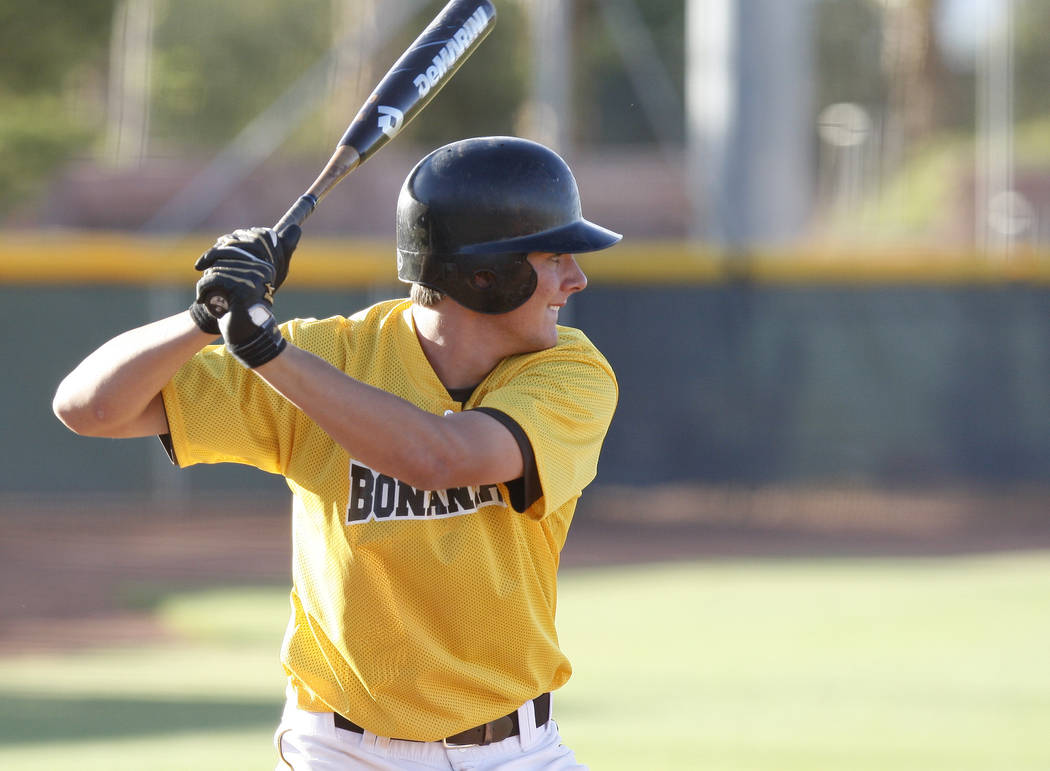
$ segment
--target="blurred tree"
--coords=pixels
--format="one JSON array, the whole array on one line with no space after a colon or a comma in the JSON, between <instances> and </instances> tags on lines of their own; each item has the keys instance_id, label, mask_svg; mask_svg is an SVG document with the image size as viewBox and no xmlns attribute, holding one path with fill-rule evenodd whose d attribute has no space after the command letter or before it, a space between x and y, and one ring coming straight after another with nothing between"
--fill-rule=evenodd
<instances>
[{"instance_id":1,"label":"blurred tree","mask_svg":"<svg viewBox=\"0 0 1050 771\"><path fill-rule=\"evenodd\" d=\"M1014 114L1017 121L1050 115L1050 100L1047 96L1047 85L1050 81L1050 4L1044 0L1021 0L1016 4L1017 16L1015 26L1015 94Z\"/></svg>"},{"instance_id":2,"label":"blurred tree","mask_svg":"<svg viewBox=\"0 0 1050 771\"><path fill-rule=\"evenodd\" d=\"M601 9L596 6L600 2L633 2L647 29L636 33L650 35L662 62L683 101L685 3L678 0L575 0L575 57L574 90L577 109L574 136L578 143L653 143L657 140L627 71L624 57L607 28ZM667 132L672 136L684 140L684 125L675 125Z\"/></svg>"},{"instance_id":3,"label":"blurred tree","mask_svg":"<svg viewBox=\"0 0 1050 771\"><path fill-rule=\"evenodd\" d=\"M154 88L151 109L151 141L168 148L217 147L229 140L313 63L330 48L331 0L300 0L293 4L277 0L244 0L216 3L211 0L169 0L158 4L154 34L153 69Z\"/></svg>"},{"instance_id":4,"label":"blurred tree","mask_svg":"<svg viewBox=\"0 0 1050 771\"><path fill-rule=\"evenodd\" d=\"M89 146L101 127L101 113L96 109L92 112L90 100L82 98L84 93L100 88L98 73L104 70L108 49L108 34L115 0L43 0L33 3L0 0L0 97L5 107L0 113L0 207L7 209L16 201L36 191L43 178L71 155Z\"/></svg>"},{"instance_id":5,"label":"blurred tree","mask_svg":"<svg viewBox=\"0 0 1050 771\"><path fill-rule=\"evenodd\" d=\"M153 140L165 147L216 148L231 140L244 125L272 103L281 92L328 51L333 42L333 27L345 27L345 0L302 0L294 5L280 0L230 0L218 4L208 0L168 0L159 11L154 38L154 92L151 121ZM523 97L527 42L521 38L520 11L514 3L499 4L500 20L487 41L427 109L427 119L413 122L404 132L412 140L429 143L459 136L512 131L514 113ZM319 105L317 122L304 119L304 128L293 137L291 149L327 150L338 137L329 136L333 111L342 114L345 127L370 90L447 0L426 3L397 34L381 45L372 56L342 62L332 73L354 81L354 89L333 83L331 96L351 100L340 109Z\"/></svg>"},{"instance_id":6,"label":"blurred tree","mask_svg":"<svg viewBox=\"0 0 1050 771\"><path fill-rule=\"evenodd\" d=\"M884 162L892 167L922 140L926 140L943 126L942 92L946 73L935 33L935 16L938 0L894 0L882 3L883 27L882 63L888 86L886 124L886 136L883 144Z\"/></svg>"},{"instance_id":7,"label":"blurred tree","mask_svg":"<svg viewBox=\"0 0 1050 771\"><path fill-rule=\"evenodd\" d=\"M58 94L70 76L79 66L104 63L109 43L108 36L115 0L42 0L32 3L2 0L0 8L0 87L9 95L37 95L43 92Z\"/></svg>"},{"instance_id":8,"label":"blurred tree","mask_svg":"<svg viewBox=\"0 0 1050 771\"><path fill-rule=\"evenodd\" d=\"M530 0L494 0L499 20L488 37L426 109L426 115L410 124L404 132L405 141L434 146L465 137L514 133L516 116L528 97L530 54L528 34L529 25L519 4ZM448 0L431 0L417 16L418 21L387 47L376 73L381 76L405 47L418 35L426 21L435 16Z\"/></svg>"},{"instance_id":9,"label":"blurred tree","mask_svg":"<svg viewBox=\"0 0 1050 771\"><path fill-rule=\"evenodd\" d=\"M816 6L816 50L815 65L818 76L816 86L816 109L820 110L832 104L846 102L859 104L870 112L881 112L887 93L886 73L879 65L882 47L882 17L877 7L869 0L824 0Z\"/></svg>"},{"instance_id":10,"label":"blurred tree","mask_svg":"<svg viewBox=\"0 0 1050 771\"><path fill-rule=\"evenodd\" d=\"M968 57L945 58L937 32L936 15L944 0L818 0L818 107L841 101L855 101L880 116L891 102L910 113L906 121L913 135L945 129L972 134L975 122L975 51ZM1045 85L1050 79L1050 4L1044 0L1013 0L1015 12L1014 67L1014 114L1018 121L1050 115ZM981 45L982 30L974 30L975 45Z\"/></svg>"}]
</instances>

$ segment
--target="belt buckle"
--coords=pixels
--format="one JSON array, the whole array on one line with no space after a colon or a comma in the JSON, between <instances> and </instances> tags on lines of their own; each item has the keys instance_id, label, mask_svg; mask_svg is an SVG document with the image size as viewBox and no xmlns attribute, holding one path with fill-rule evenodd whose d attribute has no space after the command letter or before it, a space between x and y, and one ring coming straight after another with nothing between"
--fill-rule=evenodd
<instances>
[{"instance_id":1,"label":"belt buckle","mask_svg":"<svg viewBox=\"0 0 1050 771\"><path fill-rule=\"evenodd\" d=\"M442 745L447 749L464 749L485 746L479 743L463 744L450 743L449 738L445 738L441 740Z\"/></svg>"},{"instance_id":2,"label":"belt buckle","mask_svg":"<svg viewBox=\"0 0 1050 771\"><path fill-rule=\"evenodd\" d=\"M447 749L462 749L485 746L491 742L491 723L488 723L483 726L479 726L459 733L441 740L443 745ZM480 741L474 742L464 742L462 743L455 741L456 738L471 733L477 732L481 729Z\"/></svg>"}]
</instances>

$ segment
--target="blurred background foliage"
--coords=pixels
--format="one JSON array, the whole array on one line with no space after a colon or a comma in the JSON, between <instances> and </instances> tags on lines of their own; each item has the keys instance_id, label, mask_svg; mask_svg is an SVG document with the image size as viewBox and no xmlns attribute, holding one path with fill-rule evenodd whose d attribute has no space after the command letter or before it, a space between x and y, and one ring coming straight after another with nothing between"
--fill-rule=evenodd
<instances>
[{"instance_id":1,"label":"blurred background foliage","mask_svg":"<svg viewBox=\"0 0 1050 771\"><path fill-rule=\"evenodd\" d=\"M15 197L27 195L37 188L41 180L74 153L84 152L99 135L104 115L104 87L114 0L47 0L37 3L18 3L5 0L0 3L0 97L4 105L0 113L0 205L9 204Z\"/></svg>"},{"instance_id":2,"label":"blurred background foliage","mask_svg":"<svg viewBox=\"0 0 1050 771\"><path fill-rule=\"evenodd\" d=\"M251 118L263 109L331 44L331 0L297 0L295 4L276 2L212 2L208 0L180 0L156 4L151 110L151 140L179 149L187 145L222 146Z\"/></svg>"},{"instance_id":3,"label":"blurred background foliage","mask_svg":"<svg viewBox=\"0 0 1050 771\"><path fill-rule=\"evenodd\" d=\"M601 0L586 0L575 3L575 96L580 109L575 131L577 141L588 143L653 143L659 140L639 106L639 96L629 77L621 51L610 36L608 26L602 21ZM680 0L650 0L636 5L639 19L644 22L661 66L681 96L684 85L685 38L683 31L685 23L685 4ZM678 122L669 127L668 135L679 142L684 142L684 126Z\"/></svg>"},{"instance_id":4,"label":"blurred background foliage","mask_svg":"<svg viewBox=\"0 0 1050 771\"><path fill-rule=\"evenodd\" d=\"M374 30L389 6L364 3L370 14L346 0L224 0L153 0L148 93L148 144L151 157L210 156L223 146L342 37L357 27ZM963 163L971 161L972 148L959 138L972 137L976 118L975 55L947 45L938 15L951 0L792 0L813 11L814 123L822 107L843 101L862 105L878 131L893 123L898 139L878 148L876 187L892 191L907 160L908 190L930 189L938 180L914 181L923 168L942 176L947 152ZM50 174L71 158L105 159L107 123L113 122L113 65L119 34L119 0L44 0L34 3L0 0L0 95L0 214L39 189ZM681 114L657 136L640 103L622 52L603 16L614 0L578 0L572 4L572 118L568 133L577 147L645 146L686 141ZM501 18L492 39L429 108L427 120L414 122L405 132L413 140L428 144L455 135L514 132L533 84L535 48L529 42L527 13L521 0L497 2ZM1012 100L1019 160L1036 164L1050 163L1047 33L1050 28L1050 1L1015 0ZM413 21L375 52L353 51L333 68L332 78L343 78L330 101L291 135L281 152L321 157L337 138L349 114L419 28ZM643 23L661 68L684 104L686 3L682 0L649 0L631 5ZM936 214L920 194L904 204L915 218L915 207L927 207L924 222ZM418 3L415 18L429 18L443 2ZM879 203L883 212L899 209L892 197Z\"/></svg>"}]
</instances>

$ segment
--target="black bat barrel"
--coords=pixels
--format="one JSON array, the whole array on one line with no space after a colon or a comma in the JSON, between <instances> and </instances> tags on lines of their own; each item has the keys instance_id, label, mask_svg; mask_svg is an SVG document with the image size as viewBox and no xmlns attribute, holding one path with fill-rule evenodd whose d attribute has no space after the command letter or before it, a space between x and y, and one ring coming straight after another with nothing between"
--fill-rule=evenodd
<instances>
[{"instance_id":1,"label":"black bat barrel","mask_svg":"<svg viewBox=\"0 0 1050 771\"><path fill-rule=\"evenodd\" d=\"M496 10L489 0L454 0L448 4L398 60L380 82L363 106L338 144L352 147L359 153L361 164L400 131L433 97L489 33L495 24Z\"/></svg>"}]
</instances>

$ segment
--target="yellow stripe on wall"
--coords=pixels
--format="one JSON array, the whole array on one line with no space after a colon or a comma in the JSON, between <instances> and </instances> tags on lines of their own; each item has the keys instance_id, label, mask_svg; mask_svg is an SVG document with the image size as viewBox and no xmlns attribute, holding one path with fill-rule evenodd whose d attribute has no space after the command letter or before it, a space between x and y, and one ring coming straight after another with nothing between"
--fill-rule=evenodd
<instances>
[{"instance_id":1,"label":"yellow stripe on wall","mask_svg":"<svg viewBox=\"0 0 1050 771\"><path fill-rule=\"evenodd\" d=\"M0 241L0 284L73 284L192 285L200 275L192 266L197 256L213 243L215 237L193 236L166 238L116 234L49 233L45 234L6 234ZM362 240L338 240L312 239L295 253L292 267L296 285L309 288L328 288L361 286L397 280L393 248Z\"/></svg>"},{"instance_id":2,"label":"yellow stripe on wall","mask_svg":"<svg viewBox=\"0 0 1050 771\"><path fill-rule=\"evenodd\" d=\"M768 284L824 285L1050 283L1050 251L1019 250L1008 260L994 260L975 253L911 249L876 251L785 250L730 255L707 247L676 241L627 241L609 250L577 257L592 284L639 285L718 284L737 280ZM71 232L7 233L0 240L0 284L15 285L35 284L52 285L76 284L191 285L199 275L191 266L198 255L213 243L214 236L196 235L168 238L112 233ZM306 237L293 259L291 287L330 289L360 287L397 282L393 241Z\"/></svg>"}]
</instances>

